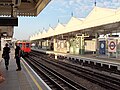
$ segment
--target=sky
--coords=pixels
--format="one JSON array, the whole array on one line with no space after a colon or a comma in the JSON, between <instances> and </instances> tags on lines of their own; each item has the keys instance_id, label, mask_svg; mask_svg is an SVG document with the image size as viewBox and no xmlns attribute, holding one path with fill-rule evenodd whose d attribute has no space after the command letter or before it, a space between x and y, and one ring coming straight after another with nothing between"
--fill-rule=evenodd
<instances>
[{"instance_id":1,"label":"sky","mask_svg":"<svg viewBox=\"0 0 120 90\"><path fill-rule=\"evenodd\" d=\"M14 29L14 33L13 38L15 38L19 40L28 40L30 36L34 35L36 33L41 32L45 29L47 31L49 27L50 26L54 28L57 26L58 22L59 19L59 22L63 24L67 24L72 16L72 12L73 14L73 16L79 18L85 18L90 12L93 8L94 8L95 4L94 5L95 0L51 0L51 1L43 10L37 17L18 17L18 27L15 27ZM96 5L96 6L100 7L116 9L116 8L120 8L120 0L96 0Z\"/></svg>"}]
</instances>

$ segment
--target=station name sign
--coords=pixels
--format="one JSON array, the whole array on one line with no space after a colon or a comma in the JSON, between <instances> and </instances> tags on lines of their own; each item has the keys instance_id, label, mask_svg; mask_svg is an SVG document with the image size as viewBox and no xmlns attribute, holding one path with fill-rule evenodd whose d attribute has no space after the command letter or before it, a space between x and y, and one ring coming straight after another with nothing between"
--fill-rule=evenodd
<instances>
[{"instance_id":1,"label":"station name sign","mask_svg":"<svg viewBox=\"0 0 120 90\"><path fill-rule=\"evenodd\" d=\"M115 40L108 40L108 51L111 52L116 52L117 46L117 41Z\"/></svg>"},{"instance_id":2,"label":"station name sign","mask_svg":"<svg viewBox=\"0 0 120 90\"><path fill-rule=\"evenodd\" d=\"M16 17L0 17L0 26L18 26L18 18Z\"/></svg>"}]
</instances>

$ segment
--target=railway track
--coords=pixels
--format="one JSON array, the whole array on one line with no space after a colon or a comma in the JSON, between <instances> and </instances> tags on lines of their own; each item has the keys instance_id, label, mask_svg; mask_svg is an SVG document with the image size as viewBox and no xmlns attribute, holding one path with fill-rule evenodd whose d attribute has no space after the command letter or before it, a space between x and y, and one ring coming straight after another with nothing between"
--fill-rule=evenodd
<instances>
[{"instance_id":1,"label":"railway track","mask_svg":"<svg viewBox=\"0 0 120 90\"><path fill-rule=\"evenodd\" d=\"M55 61L53 62L49 61L51 60L48 61L46 56L42 55L42 57L39 57L39 54L35 53L34 52L34 56L38 57L46 61L47 62L57 66L58 67L69 70L71 72L81 77L83 77L95 83L97 83L102 86L110 90L119 90L120 86L119 87L120 83L120 80L116 78L110 76L104 75L100 73L94 72L90 70L83 68L70 64L67 63L67 64L63 62L57 62ZM60 63L59 64L59 65L56 64ZM56 62L57 63L53 63L55 62Z\"/></svg>"},{"instance_id":2,"label":"railway track","mask_svg":"<svg viewBox=\"0 0 120 90\"><path fill-rule=\"evenodd\" d=\"M86 88L74 82L68 78L59 73L40 63L39 62L36 58L32 57L28 58L26 58L27 62L33 67L34 67L34 68L36 71L40 76L41 78L42 76L42 78L52 89L53 90L88 90Z\"/></svg>"}]
</instances>

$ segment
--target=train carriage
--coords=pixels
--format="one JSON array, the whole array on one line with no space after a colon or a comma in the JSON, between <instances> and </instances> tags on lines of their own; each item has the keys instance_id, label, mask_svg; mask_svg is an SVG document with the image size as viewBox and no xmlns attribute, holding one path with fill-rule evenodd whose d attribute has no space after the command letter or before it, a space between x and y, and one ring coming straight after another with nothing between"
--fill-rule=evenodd
<instances>
[{"instance_id":1,"label":"train carriage","mask_svg":"<svg viewBox=\"0 0 120 90\"><path fill-rule=\"evenodd\" d=\"M16 45L20 46L21 50L21 55L24 56L28 55L31 51L31 43L30 42L26 42L22 41L21 43L21 41L16 43L18 44Z\"/></svg>"}]
</instances>

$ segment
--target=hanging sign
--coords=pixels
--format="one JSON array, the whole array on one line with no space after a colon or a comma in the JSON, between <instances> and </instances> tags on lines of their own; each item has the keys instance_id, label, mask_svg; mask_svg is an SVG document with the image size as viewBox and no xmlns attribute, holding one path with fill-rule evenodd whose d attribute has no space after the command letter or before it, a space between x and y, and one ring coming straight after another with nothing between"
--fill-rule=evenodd
<instances>
[{"instance_id":1,"label":"hanging sign","mask_svg":"<svg viewBox=\"0 0 120 90\"><path fill-rule=\"evenodd\" d=\"M109 40L108 43L108 52L116 52L117 43L116 40Z\"/></svg>"}]
</instances>

